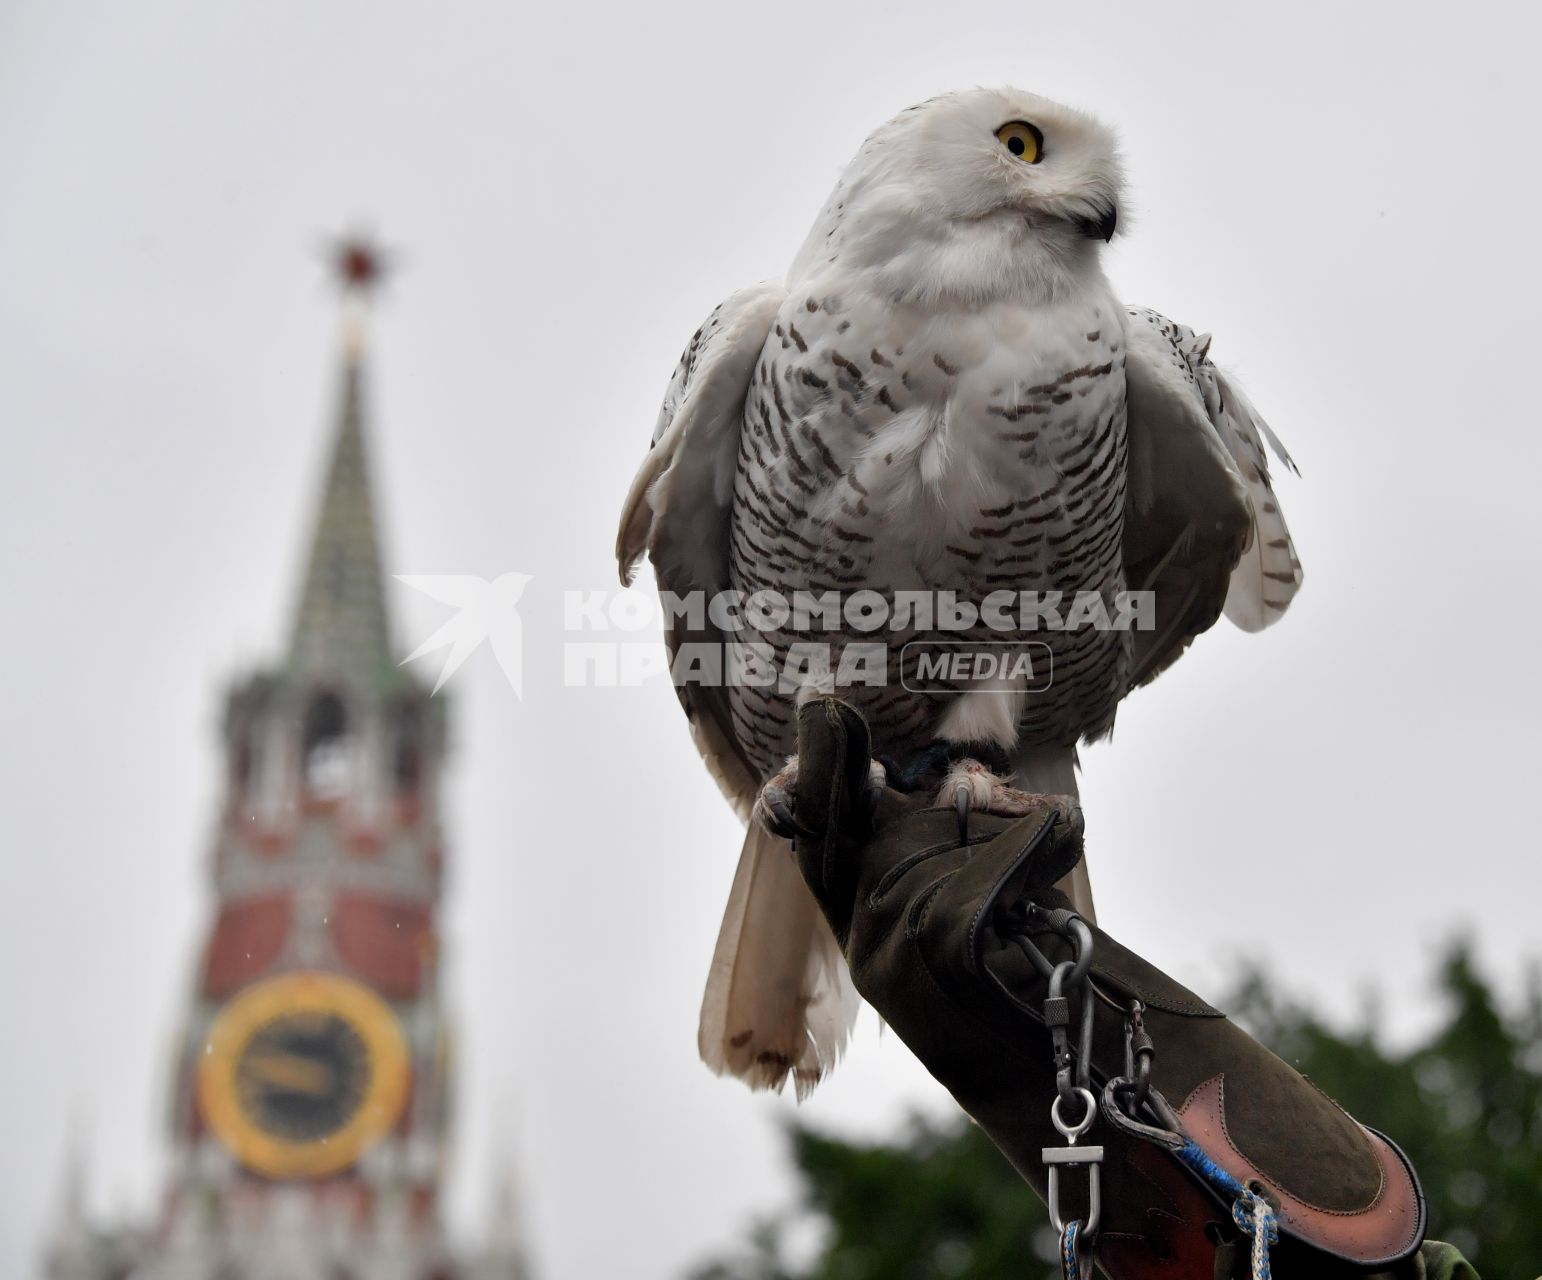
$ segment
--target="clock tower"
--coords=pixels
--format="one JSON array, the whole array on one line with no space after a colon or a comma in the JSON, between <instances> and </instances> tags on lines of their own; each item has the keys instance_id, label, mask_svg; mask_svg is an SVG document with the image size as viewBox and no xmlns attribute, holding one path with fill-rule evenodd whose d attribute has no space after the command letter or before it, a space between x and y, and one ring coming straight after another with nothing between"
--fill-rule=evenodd
<instances>
[{"instance_id":1,"label":"clock tower","mask_svg":"<svg viewBox=\"0 0 1542 1280\"><path fill-rule=\"evenodd\" d=\"M224 776L212 847L213 912L196 970L173 1078L171 1169L159 1221L133 1241L129 1270L52 1266L60 1280L99 1274L177 1280L485 1280L524 1275L512 1251L463 1264L450 1254L441 1228L439 1198L447 1138L449 1044L440 996L438 915L444 866L438 800L445 741L444 704L398 665L389 622L367 458L364 308L382 268L377 250L351 241L335 253L346 309L338 405L330 459L283 659L237 682L228 694L223 723Z\"/></svg>"}]
</instances>

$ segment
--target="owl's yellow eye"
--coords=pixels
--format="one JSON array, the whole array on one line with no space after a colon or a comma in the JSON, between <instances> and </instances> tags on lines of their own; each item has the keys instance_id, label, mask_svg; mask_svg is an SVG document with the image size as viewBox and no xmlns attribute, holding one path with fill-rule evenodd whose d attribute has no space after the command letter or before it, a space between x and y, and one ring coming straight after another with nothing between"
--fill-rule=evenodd
<instances>
[{"instance_id":1,"label":"owl's yellow eye","mask_svg":"<svg viewBox=\"0 0 1542 1280\"><path fill-rule=\"evenodd\" d=\"M1016 157L1028 164L1038 163L1042 157L1043 137L1038 127L1024 121L1012 121L1001 126L996 132L997 139Z\"/></svg>"}]
</instances>

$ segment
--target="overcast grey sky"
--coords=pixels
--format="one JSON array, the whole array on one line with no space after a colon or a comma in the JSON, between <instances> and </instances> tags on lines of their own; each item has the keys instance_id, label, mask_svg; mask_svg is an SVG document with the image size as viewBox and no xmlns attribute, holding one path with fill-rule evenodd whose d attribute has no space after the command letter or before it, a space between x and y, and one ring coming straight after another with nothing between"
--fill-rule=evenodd
<instances>
[{"instance_id":1,"label":"overcast grey sky","mask_svg":"<svg viewBox=\"0 0 1542 1280\"><path fill-rule=\"evenodd\" d=\"M1537 533L1538 43L1537 6L916 3L733 5L56 4L0 0L0 409L5 636L0 963L0 1276L27 1275L54 1197L71 1116L87 1135L96 1205L142 1215L157 1197L170 1050L209 901L204 873L220 768L215 728L224 682L279 651L337 390L336 308L315 252L323 236L361 219L402 250L403 267L374 321L370 427L392 572L537 575L525 595L525 701L517 703L485 650L453 680L448 996L461 1024L452 1223L477 1230L498 1158L518 1164L531 1249L545 1278L674 1275L789 1195L778 1126L794 1109L708 1075L693 1047L699 992L741 837L693 752L669 687L571 691L560 686L561 591L611 585L614 519L682 343L721 296L784 268L861 137L897 109L945 88L1009 82L1090 108L1122 132L1132 192L1108 269L1124 295L1203 329L1293 451L1305 476L1280 486L1307 580L1285 623L1260 637L1219 628L1121 714L1115 744L1085 753L1084 799L1103 923L1178 975L1215 992L1243 955L1345 1015L1374 981L1398 1034L1416 1031L1433 948L1482 912L1481 954L1504 976L1536 952ZM869 1015L847 1062L803 1112L808 1120L873 1134L942 1094ZM404 645L423 639L447 611L400 588L392 597Z\"/></svg>"}]
</instances>

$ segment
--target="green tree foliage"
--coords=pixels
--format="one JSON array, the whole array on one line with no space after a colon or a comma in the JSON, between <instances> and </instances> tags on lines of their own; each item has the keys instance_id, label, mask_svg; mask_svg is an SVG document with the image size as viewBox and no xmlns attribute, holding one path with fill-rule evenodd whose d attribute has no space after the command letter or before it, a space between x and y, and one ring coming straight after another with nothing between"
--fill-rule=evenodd
<instances>
[{"instance_id":1,"label":"green tree foliage","mask_svg":"<svg viewBox=\"0 0 1542 1280\"><path fill-rule=\"evenodd\" d=\"M1507 1012L1478 970L1467 944L1452 947L1437 976L1445 1014L1432 1036L1409 1051L1385 1048L1372 1017L1351 1033L1333 1029L1300 1004L1280 999L1255 972L1227 1005L1237 1019L1365 1122L1392 1135L1416 1164L1429 1199L1431 1236L1455 1244L1485 1277L1532 1277L1542 1270L1542 989L1534 975L1520 1009ZM789 1133L801 1183L801 1204L796 1212L757 1224L742 1254L708 1264L693 1280L1013 1280L1054 1271L1054 1238L1041 1205L977 1128L961 1119L949 1122L912 1121L899 1141L874 1145L852 1144L799 1127Z\"/></svg>"}]
</instances>

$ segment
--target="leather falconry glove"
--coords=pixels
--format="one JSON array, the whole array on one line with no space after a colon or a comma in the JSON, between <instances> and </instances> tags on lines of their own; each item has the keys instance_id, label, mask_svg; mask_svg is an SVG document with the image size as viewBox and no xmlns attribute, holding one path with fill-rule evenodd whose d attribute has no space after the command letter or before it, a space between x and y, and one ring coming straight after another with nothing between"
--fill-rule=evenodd
<instances>
[{"instance_id":1,"label":"leather falconry glove","mask_svg":"<svg viewBox=\"0 0 1542 1280\"><path fill-rule=\"evenodd\" d=\"M1085 925L1053 886L1081 857L1082 816L1073 800L1048 796L1025 818L971 815L964 828L953 810L923 807L890 789L874 805L868 787L870 737L859 713L833 697L801 707L795 809L797 862L845 952L857 988L1049 1204L1061 1234L1066 1275L1090 1275L1093 1261L1113 1279L1218 1280L1251 1274L1331 1280L1341 1276L1421 1277L1426 1208L1413 1170L1395 1144L1351 1118L1322 1092L1204 1001L1098 928Z\"/></svg>"}]
</instances>

